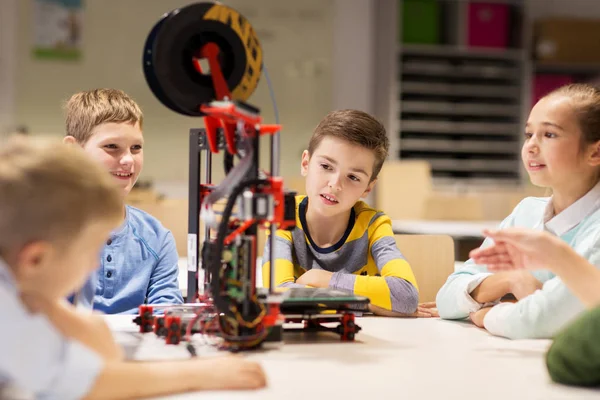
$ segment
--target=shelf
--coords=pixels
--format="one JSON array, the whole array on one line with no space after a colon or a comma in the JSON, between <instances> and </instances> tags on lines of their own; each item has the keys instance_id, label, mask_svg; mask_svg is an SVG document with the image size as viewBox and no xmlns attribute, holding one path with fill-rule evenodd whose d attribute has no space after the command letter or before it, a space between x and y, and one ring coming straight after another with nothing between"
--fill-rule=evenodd
<instances>
[{"instance_id":1,"label":"shelf","mask_svg":"<svg viewBox=\"0 0 600 400\"><path fill-rule=\"evenodd\" d=\"M475 153L498 154L514 154L516 149L520 147L518 142L479 141L463 140L459 141L439 139L410 139L401 139L400 146L401 151L453 153Z\"/></svg>"},{"instance_id":2,"label":"shelf","mask_svg":"<svg viewBox=\"0 0 600 400\"><path fill-rule=\"evenodd\" d=\"M503 177L501 176L484 178L478 177L462 177L458 181L456 177L447 177L434 174L432 181L435 187L442 188L446 187L453 188L463 188L465 185L484 188L489 187L496 189L500 187L511 188L520 187L521 182L516 173L514 177Z\"/></svg>"},{"instance_id":3,"label":"shelf","mask_svg":"<svg viewBox=\"0 0 600 400\"><path fill-rule=\"evenodd\" d=\"M382 70L383 75L394 80L392 87L394 92L389 111L391 122L390 135L393 135L393 154L401 159L412 160L425 160L431 163L434 178L446 178L458 182L517 182L522 172L520 160L521 136L524 114L523 108L530 93L523 88L527 81L524 75L530 72L530 47L524 31L528 27L525 0L487 0L491 2L510 5L509 43L523 47L496 48L468 46L468 13L467 0L439 0L442 4L439 9L438 37L451 44L424 44L394 43L389 47L395 64L392 75ZM397 11L397 7L390 7L389 11ZM401 29L401 21L397 19L397 25ZM392 3L402 4L400 0Z\"/></svg>"},{"instance_id":4,"label":"shelf","mask_svg":"<svg viewBox=\"0 0 600 400\"><path fill-rule=\"evenodd\" d=\"M432 76L485 79L514 79L518 76L519 72L518 68L486 64L481 65L473 64L455 65L438 61L413 60L404 60L401 75Z\"/></svg>"},{"instance_id":5,"label":"shelf","mask_svg":"<svg viewBox=\"0 0 600 400\"><path fill-rule=\"evenodd\" d=\"M398 47L398 52L403 55L426 56L441 57L464 58L484 59L507 60L521 60L525 57L525 53L521 50L515 49L487 48L483 48L449 45L431 45L409 44L403 44Z\"/></svg>"},{"instance_id":6,"label":"shelf","mask_svg":"<svg viewBox=\"0 0 600 400\"><path fill-rule=\"evenodd\" d=\"M400 111L404 113L419 113L433 115L464 116L510 117L513 117L521 111L519 106L496 104L487 104L467 102L460 103L429 101L420 101L406 100L401 102Z\"/></svg>"},{"instance_id":7,"label":"shelf","mask_svg":"<svg viewBox=\"0 0 600 400\"><path fill-rule=\"evenodd\" d=\"M409 94L423 95L424 94L429 95L463 97L505 98L516 99L521 95L519 86L487 84L486 85L464 84L442 83L436 83L414 82L407 81L401 82L400 87L402 93Z\"/></svg>"},{"instance_id":8,"label":"shelf","mask_svg":"<svg viewBox=\"0 0 600 400\"><path fill-rule=\"evenodd\" d=\"M571 64L563 63L542 63L538 62L533 64L533 68L536 73L570 74L600 75L600 65Z\"/></svg>"},{"instance_id":9,"label":"shelf","mask_svg":"<svg viewBox=\"0 0 600 400\"><path fill-rule=\"evenodd\" d=\"M522 6L524 0L485 0L485 3L491 3L504 4L516 6ZM458 1L464 1L462 0L438 0L439 2L444 3L451 3L455 4Z\"/></svg>"},{"instance_id":10,"label":"shelf","mask_svg":"<svg viewBox=\"0 0 600 400\"><path fill-rule=\"evenodd\" d=\"M448 159L429 159L432 169L437 170L443 170L449 172L482 172L486 171L503 172L510 172L511 169L517 170L519 165L517 160L506 161L502 160L470 160Z\"/></svg>"},{"instance_id":11,"label":"shelf","mask_svg":"<svg viewBox=\"0 0 600 400\"><path fill-rule=\"evenodd\" d=\"M484 135L488 134L503 135L513 135L518 131L519 127L517 124L503 123L479 122L462 122L444 121L408 120L406 119L401 121L401 130L405 132L414 132L448 134L452 134L456 135L467 134Z\"/></svg>"}]
</instances>

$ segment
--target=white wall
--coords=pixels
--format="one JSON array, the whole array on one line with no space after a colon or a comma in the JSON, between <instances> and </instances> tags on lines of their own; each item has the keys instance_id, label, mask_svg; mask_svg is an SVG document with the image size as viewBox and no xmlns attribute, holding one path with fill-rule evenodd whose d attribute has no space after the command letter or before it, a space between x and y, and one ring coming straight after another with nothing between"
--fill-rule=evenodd
<instances>
[{"instance_id":1,"label":"white wall","mask_svg":"<svg viewBox=\"0 0 600 400\"><path fill-rule=\"evenodd\" d=\"M334 0L335 10L333 20L333 60L335 73L333 77L333 109L353 108L374 114L375 78L375 31L374 27L375 15L375 2L362 0Z\"/></svg>"},{"instance_id":2,"label":"white wall","mask_svg":"<svg viewBox=\"0 0 600 400\"><path fill-rule=\"evenodd\" d=\"M13 81L16 64L14 57L16 50L16 35L17 25L14 16L17 12L17 0L1 0L0 3L0 137L14 129L14 114L15 86Z\"/></svg>"},{"instance_id":3,"label":"white wall","mask_svg":"<svg viewBox=\"0 0 600 400\"><path fill-rule=\"evenodd\" d=\"M146 84L141 67L141 53L146 36L154 24L164 12L191 2L180 0L86 0L83 31L83 59L78 62L39 60L31 57L32 33L32 1L19 1L15 117L15 123L27 124L32 132L62 136L64 131L61 105L73 92L98 87L116 87L124 90L140 104L145 114L145 167L142 178L158 181L175 181L187 184L187 141L189 127L202 127L201 120L178 115L167 109L155 99ZM333 4L331 0L232 0L223 2L235 8L248 18L256 30L263 47L265 61L272 79L283 125L282 140L283 147L281 175L298 175L300 156L315 125L330 110L332 102L332 74L331 69ZM266 124L275 121L264 75L258 89L248 102L260 107ZM215 168L222 168L219 162Z\"/></svg>"}]
</instances>

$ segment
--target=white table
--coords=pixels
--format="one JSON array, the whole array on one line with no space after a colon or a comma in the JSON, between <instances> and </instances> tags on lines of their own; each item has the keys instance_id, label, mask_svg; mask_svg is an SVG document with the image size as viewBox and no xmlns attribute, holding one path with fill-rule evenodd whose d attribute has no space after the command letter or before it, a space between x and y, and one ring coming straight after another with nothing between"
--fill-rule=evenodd
<instances>
[{"instance_id":1,"label":"white table","mask_svg":"<svg viewBox=\"0 0 600 400\"><path fill-rule=\"evenodd\" d=\"M341 343L337 335L326 333L315 334L285 333L285 343L278 348L244 354L244 356L262 363L268 377L268 388L258 391L193 393L164 397L168 399L263 399L267 400L344 399L374 400L385 399L489 399L493 400L522 399L558 400L569 399L600 399L600 390L570 388L552 383L545 368L544 354L550 342L546 340L532 340L512 341L495 337L469 323L428 319L397 319L374 317L361 317L356 320L363 329L355 342ZM167 345L152 334L141 335L133 333L137 327L131 322L131 317L107 316L107 320L120 343L125 344L134 359L171 359L188 357L184 347ZM198 348L199 353L214 353L213 348Z\"/></svg>"},{"instance_id":2,"label":"white table","mask_svg":"<svg viewBox=\"0 0 600 400\"><path fill-rule=\"evenodd\" d=\"M396 234L427 234L448 235L454 238L483 238L483 230L488 229L493 229L497 228L501 221L457 221L411 220L392 220L392 230Z\"/></svg>"}]
</instances>

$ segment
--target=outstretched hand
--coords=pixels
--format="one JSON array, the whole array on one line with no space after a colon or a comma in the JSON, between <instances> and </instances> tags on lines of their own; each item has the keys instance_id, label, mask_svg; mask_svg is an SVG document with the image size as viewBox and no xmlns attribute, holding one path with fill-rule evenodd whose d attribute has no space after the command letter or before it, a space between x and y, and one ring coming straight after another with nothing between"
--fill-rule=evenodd
<instances>
[{"instance_id":1,"label":"outstretched hand","mask_svg":"<svg viewBox=\"0 0 600 400\"><path fill-rule=\"evenodd\" d=\"M508 228L503 230L493 231L485 230L484 235L494 240L494 244L486 248L479 248L470 252L470 256L476 264L486 265L491 272L520 269L546 269L563 258L567 246L563 241L547 232L518 228Z\"/></svg>"}]
</instances>

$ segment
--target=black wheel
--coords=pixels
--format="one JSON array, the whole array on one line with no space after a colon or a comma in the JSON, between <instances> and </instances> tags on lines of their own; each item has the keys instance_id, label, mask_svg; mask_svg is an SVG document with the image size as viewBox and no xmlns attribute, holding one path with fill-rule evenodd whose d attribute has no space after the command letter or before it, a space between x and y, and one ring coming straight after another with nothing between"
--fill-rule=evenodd
<instances>
[{"instance_id":1,"label":"black wheel","mask_svg":"<svg viewBox=\"0 0 600 400\"><path fill-rule=\"evenodd\" d=\"M152 29L145 43L142 64L143 62L143 70L148 84L155 97L164 105L173 111L178 113L185 114L184 110L179 108L171 101L169 97L164 91L154 71L154 45L156 37L164 22L173 12L164 15L155 25Z\"/></svg>"},{"instance_id":2,"label":"black wheel","mask_svg":"<svg viewBox=\"0 0 600 400\"><path fill-rule=\"evenodd\" d=\"M256 89L262 70L262 49L253 28L243 16L233 9L217 3L196 3L172 11L166 14L152 29L144 45L143 66L146 79L155 96L167 107L176 112L192 116L202 116L199 106L216 99L211 75L199 72L194 65L194 59L205 44L214 42L219 48L219 63L228 88L231 93L231 100L245 101Z\"/></svg>"}]
</instances>

